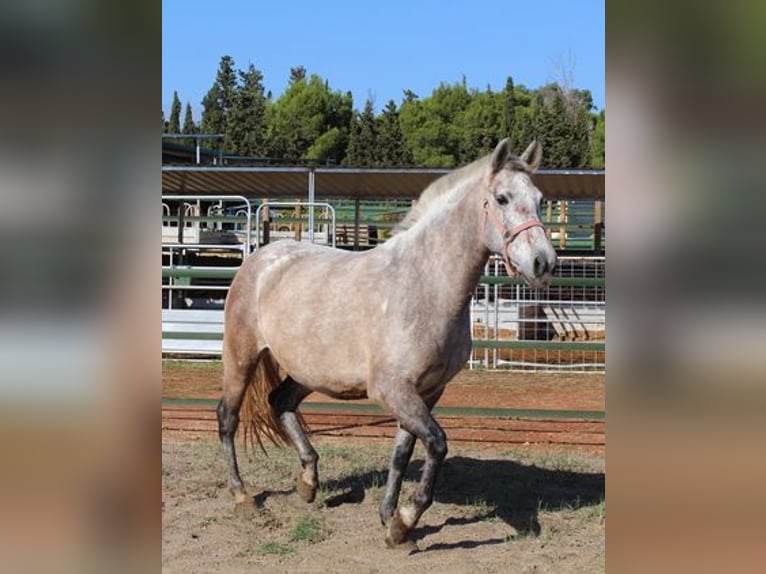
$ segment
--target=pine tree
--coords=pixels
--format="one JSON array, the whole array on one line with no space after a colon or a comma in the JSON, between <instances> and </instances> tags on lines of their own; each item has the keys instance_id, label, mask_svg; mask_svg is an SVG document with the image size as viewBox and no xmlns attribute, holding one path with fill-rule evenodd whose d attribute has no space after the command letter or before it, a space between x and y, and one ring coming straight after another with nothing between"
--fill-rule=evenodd
<instances>
[{"instance_id":1,"label":"pine tree","mask_svg":"<svg viewBox=\"0 0 766 574\"><path fill-rule=\"evenodd\" d=\"M237 88L237 75L235 71L233 59L230 56L226 55L221 58L217 74L216 81L220 91L219 96L221 99L221 104L226 114L232 108L235 93Z\"/></svg>"},{"instance_id":2,"label":"pine tree","mask_svg":"<svg viewBox=\"0 0 766 574\"><path fill-rule=\"evenodd\" d=\"M589 90L570 90L566 97L570 121L572 126L572 168L584 168L589 166L591 162L590 153L590 142L592 135L593 125L591 110L593 109L592 96Z\"/></svg>"},{"instance_id":3,"label":"pine tree","mask_svg":"<svg viewBox=\"0 0 766 574\"><path fill-rule=\"evenodd\" d=\"M535 101L534 94L522 84L514 86L513 96L514 102L514 122L513 129L511 133L511 149L518 153L525 149L536 136L534 125Z\"/></svg>"},{"instance_id":4,"label":"pine tree","mask_svg":"<svg viewBox=\"0 0 766 574\"><path fill-rule=\"evenodd\" d=\"M559 169L574 169L587 167L590 163L591 116L592 98L589 91L570 89L566 92L559 84L550 84L537 90L533 113L534 137L538 138L543 146L545 167Z\"/></svg>"},{"instance_id":5,"label":"pine tree","mask_svg":"<svg viewBox=\"0 0 766 574\"><path fill-rule=\"evenodd\" d=\"M168 124L168 133L175 134L179 134L181 130L180 129L180 125L181 103L176 90L173 94L173 99L171 107L171 112Z\"/></svg>"},{"instance_id":6,"label":"pine tree","mask_svg":"<svg viewBox=\"0 0 766 574\"><path fill-rule=\"evenodd\" d=\"M565 169L573 167L571 155L572 141L572 130L565 100L560 88L555 83L538 90L534 119L535 137L541 142L544 152L544 167L554 169Z\"/></svg>"},{"instance_id":7,"label":"pine tree","mask_svg":"<svg viewBox=\"0 0 766 574\"><path fill-rule=\"evenodd\" d=\"M266 106L266 98L264 94L263 77L262 73L251 64L246 71L239 71L240 83L235 92L227 123L225 138L225 149L232 153L251 156L265 156Z\"/></svg>"},{"instance_id":8,"label":"pine tree","mask_svg":"<svg viewBox=\"0 0 766 574\"><path fill-rule=\"evenodd\" d=\"M201 133L208 134L225 134L229 114L236 89L236 77L233 59L229 56L223 56L220 61L218 71L213 85L202 100L203 111L200 126ZM210 145L216 149L220 149L220 144L216 142Z\"/></svg>"},{"instance_id":9,"label":"pine tree","mask_svg":"<svg viewBox=\"0 0 766 574\"><path fill-rule=\"evenodd\" d=\"M193 119L192 110L189 102L187 102L185 108L184 121L182 129L182 134L197 134L197 127ZM194 139L190 139L188 140L184 140L187 145L194 145Z\"/></svg>"},{"instance_id":10,"label":"pine tree","mask_svg":"<svg viewBox=\"0 0 766 574\"><path fill-rule=\"evenodd\" d=\"M514 134L515 128L515 116L516 118L515 108L516 104L515 89L512 77L508 76L506 82L502 95L504 99L502 122L502 130L503 137L510 137ZM512 147L513 150L518 148Z\"/></svg>"},{"instance_id":11,"label":"pine tree","mask_svg":"<svg viewBox=\"0 0 766 574\"><path fill-rule=\"evenodd\" d=\"M345 160L346 165L357 167L374 167L377 163L377 139L378 133L374 111L373 102L368 98L365 103L364 110L360 113L355 113L351 123L348 145Z\"/></svg>"},{"instance_id":12,"label":"pine tree","mask_svg":"<svg viewBox=\"0 0 766 574\"><path fill-rule=\"evenodd\" d=\"M402 132L399 120L399 112L395 103L393 100L389 100L381 115L378 119L378 143L377 148L378 152L377 161L377 165L384 167L403 167L412 165L412 156Z\"/></svg>"},{"instance_id":13,"label":"pine tree","mask_svg":"<svg viewBox=\"0 0 766 574\"><path fill-rule=\"evenodd\" d=\"M201 102L203 108L200 126L200 132L204 134L218 134L223 132L224 124L224 111L221 106L218 96L218 88L214 85L206 94Z\"/></svg>"},{"instance_id":14,"label":"pine tree","mask_svg":"<svg viewBox=\"0 0 766 574\"><path fill-rule=\"evenodd\" d=\"M595 118L595 123L590 142L590 167L597 169L605 169L605 110L602 110Z\"/></svg>"},{"instance_id":15,"label":"pine tree","mask_svg":"<svg viewBox=\"0 0 766 574\"><path fill-rule=\"evenodd\" d=\"M291 67L290 72L289 84L293 84L293 83L301 81L305 81L306 77L306 68L303 66L298 66L296 67Z\"/></svg>"}]
</instances>

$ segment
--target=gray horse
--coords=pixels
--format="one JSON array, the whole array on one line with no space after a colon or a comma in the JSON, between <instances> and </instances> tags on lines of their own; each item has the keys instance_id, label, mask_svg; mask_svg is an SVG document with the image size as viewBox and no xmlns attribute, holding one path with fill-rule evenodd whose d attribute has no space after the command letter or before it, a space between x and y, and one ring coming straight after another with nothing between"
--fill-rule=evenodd
<instances>
[{"instance_id":1,"label":"gray horse","mask_svg":"<svg viewBox=\"0 0 766 574\"><path fill-rule=\"evenodd\" d=\"M390 240L370 251L355 253L285 240L268 245L246 260L232 282L225 308L223 396L218 406L219 433L230 474L230 484L237 503L251 503L239 474L233 440L241 415L247 436L296 446L303 467L297 478L297 491L307 501L313 501L318 484L317 456L296 407L314 390L337 399L373 398L397 419L398 427L386 488L379 510L389 547L404 542L424 511L431 505L436 474L447 453L446 434L430 413L448 383L467 362L471 349L469 306L472 293L491 252L502 256L510 276L519 275L536 288L548 284L557 258L540 220L541 193L529 177L541 162L541 146L534 141L519 158L512 155L506 138L492 153L435 181L426 189ZM417 437L427 453L420 481L411 501L397 508L402 480Z\"/></svg>"}]
</instances>

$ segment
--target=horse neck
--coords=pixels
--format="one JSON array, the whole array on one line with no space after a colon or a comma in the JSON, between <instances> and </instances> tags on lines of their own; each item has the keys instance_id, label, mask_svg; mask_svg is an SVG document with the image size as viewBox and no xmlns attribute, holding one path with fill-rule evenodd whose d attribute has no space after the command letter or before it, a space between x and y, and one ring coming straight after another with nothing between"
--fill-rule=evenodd
<instances>
[{"instance_id":1,"label":"horse neck","mask_svg":"<svg viewBox=\"0 0 766 574\"><path fill-rule=\"evenodd\" d=\"M417 269L423 288L431 291L432 300L439 303L441 308L458 312L465 311L490 253L484 244L481 205L476 187L481 183L477 177L475 182L465 183L469 188L460 191L458 197L440 211L409 230L409 248L405 251L413 259L412 263Z\"/></svg>"}]
</instances>

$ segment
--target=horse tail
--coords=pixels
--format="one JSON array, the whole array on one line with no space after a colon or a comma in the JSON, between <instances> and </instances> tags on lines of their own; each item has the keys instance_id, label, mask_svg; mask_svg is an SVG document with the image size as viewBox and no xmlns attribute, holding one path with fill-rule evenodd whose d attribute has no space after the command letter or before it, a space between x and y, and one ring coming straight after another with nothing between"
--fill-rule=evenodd
<instances>
[{"instance_id":1,"label":"horse tail","mask_svg":"<svg viewBox=\"0 0 766 574\"><path fill-rule=\"evenodd\" d=\"M243 425L245 449L249 439L251 443L257 444L265 454L264 438L281 447L291 444L290 439L280 424L279 415L275 410L269 400L270 395L282 382L279 370L279 364L268 349L262 351L256 363L251 382L246 388L240 414L240 418ZM296 413L301 425L305 428L305 423L300 414Z\"/></svg>"}]
</instances>

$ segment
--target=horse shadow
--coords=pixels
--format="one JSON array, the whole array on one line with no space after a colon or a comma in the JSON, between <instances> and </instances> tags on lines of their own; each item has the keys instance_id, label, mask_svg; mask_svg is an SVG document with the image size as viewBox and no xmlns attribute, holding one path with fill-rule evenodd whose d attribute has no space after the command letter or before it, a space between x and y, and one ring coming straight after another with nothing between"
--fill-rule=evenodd
<instances>
[{"instance_id":1,"label":"horse shadow","mask_svg":"<svg viewBox=\"0 0 766 574\"><path fill-rule=\"evenodd\" d=\"M451 517L441 524L416 527L410 535L416 541L449 526L465 525L490 519L499 519L514 528L518 536L538 536L541 531L539 520L539 511L573 510L601 503L605 497L605 476L603 472L593 473L548 469L509 460L475 459L457 456L447 458L442 465L434 491L434 502L463 506L474 510L464 516ZM329 494L324 503L328 507L336 507L345 504L359 504L364 500L366 492L373 486L386 484L387 470L374 470L355 474L326 483L325 487ZM405 477L405 481L418 481L424 460L412 460ZM492 539L483 541L465 541L455 545L466 548L482 545L503 543L507 539ZM428 548L431 550L447 546L438 544Z\"/></svg>"}]
</instances>

